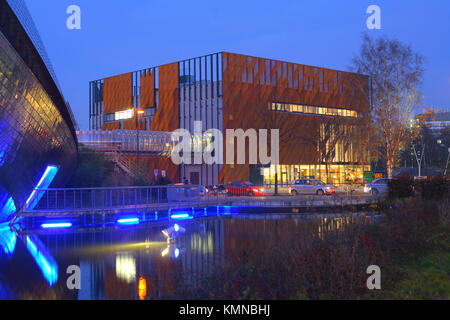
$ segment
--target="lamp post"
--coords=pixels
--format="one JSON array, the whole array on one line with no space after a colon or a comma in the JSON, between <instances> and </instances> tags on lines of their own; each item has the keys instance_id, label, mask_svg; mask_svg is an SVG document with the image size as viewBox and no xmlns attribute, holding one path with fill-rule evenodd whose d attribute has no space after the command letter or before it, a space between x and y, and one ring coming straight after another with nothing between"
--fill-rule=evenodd
<instances>
[{"instance_id":1,"label":"lamp post","mask_svg":"<svg viewBox=\"0 0 450 320\"><path fill-rule=\"evenodd\" d=\"M444 173L444 177L447 173L448 163L449 163L450 159L450 148L448 148L448 155L445 169Z\"/></svg>"},{"instance_id":2,"label":"lamp post","mask_svg":"<svg viewBox=\"0 0 450 320\"><path fill-rule=\"evenodd\" d=\"M140 109L137 109L136 112L136 124L137 142L137 150L136 148L137 154L137 165L138 171L140 168L140 144L139 137L140 121L140 117L145 114L145 111Z\"/></svg>"},{"instance_id":3,"label":"lamp post","mask_svg":"<svg viewBox=\"0 0 450 320\"><path fill-rule=\"evenodd\" d=\"M415 145L413 143L413 148L414 154L416 158L418 165L418 174L420 178L421 176L421 167L424 155L425 147L425 146L422 142L422 150L420 150L416 151Z\"/></svg>"},{"instance_id":4,"label":"lamp post","mask_svg":"<svg viewBox=\"0 0 450 320\"><path fill-rule=\"evenodd\" d=\"M448 149L448 154L445 168L444 172L444 176L446 175L448 166L450 159L450 146ZM438 145L442 147L446 147L447 146L442 143L442 140L438 139L440 140L437 140Z\"/></svg>"}]
</instances>

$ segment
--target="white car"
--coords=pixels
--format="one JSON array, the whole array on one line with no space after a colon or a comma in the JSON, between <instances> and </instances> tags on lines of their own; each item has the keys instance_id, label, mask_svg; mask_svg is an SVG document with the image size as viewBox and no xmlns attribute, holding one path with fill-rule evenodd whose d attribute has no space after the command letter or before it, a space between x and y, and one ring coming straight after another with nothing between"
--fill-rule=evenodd
<instances>
[{"instance_id":1,"label":"white car","mask_svg":"<svg viewBox=\"0 0 450 320\"><path fill-rule=\"evenodd\" d=\"M293 182L289 187L289 192L291 195L306 194L318 194L316 195L335 194L335 187L331 184L326 184L321 181L313 179L298 179Z\"/></svg>"},{"instance_id":2,"label":"white car","mask_svg":"<svg viewBox=\"0 0 450 320\"><path fill-rule=\"evenodd\" d=\"M371 183L365 185L364 188L364 192L366 193L370 193L374 195L383 194L387 194L389 191L389 187L388 185L390 181L390 179L382 178L383 179L379 179L375 180Z\"/></svg>"}]
</instances>

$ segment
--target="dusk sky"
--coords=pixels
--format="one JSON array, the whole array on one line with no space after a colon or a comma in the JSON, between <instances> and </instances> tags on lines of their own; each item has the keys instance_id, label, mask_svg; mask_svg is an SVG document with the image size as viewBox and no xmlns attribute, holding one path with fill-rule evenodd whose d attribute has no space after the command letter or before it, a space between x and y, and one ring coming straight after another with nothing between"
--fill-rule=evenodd
<instances>
[{"instance_id":1,"label":"dusk sky","mask_svg":"<svg viewBox=\"0 0 450 320\"><path fill-rule=\"evenodd\" d=\"M424 101L426 105L441 108L450 108L450 1L446 0L373 0L369 1L359 0L332 1L328 0L227 1L193 0L189 1L159 0L26 0L51 60L66 99L70 102L80 128L87 129L89 124L88 93L88 81L220 51L226 51L335 69L347 70L354 55L358 53L363 31L373 36L388 35L411 45L413 49L425 56ZM82 30L69 30L66 26L66 8L73 4L81 7ZM367 7L373 4L381 6L382 30L376 31L366 29L366 21L369 16L366 12Z\"/></svg>"}]
</instances>

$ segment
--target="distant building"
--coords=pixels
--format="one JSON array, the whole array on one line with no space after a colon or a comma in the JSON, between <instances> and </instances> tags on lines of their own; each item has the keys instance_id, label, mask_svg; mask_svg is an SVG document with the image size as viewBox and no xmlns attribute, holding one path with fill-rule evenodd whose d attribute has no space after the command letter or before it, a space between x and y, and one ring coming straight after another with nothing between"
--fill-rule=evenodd
<instances>
[{"instance_id":1,"label":"distant building","mask_svg":"<svg viewBox=\"0 0 450 320\"><path fill-rule=\"evenodd\" d=\"M444 130L450 127L450 108L445 109L432 109L428 112L418 115L417 118L422 118L425 124L429 127L433 134L438 135Z\"/></svg>"}]
</instances>

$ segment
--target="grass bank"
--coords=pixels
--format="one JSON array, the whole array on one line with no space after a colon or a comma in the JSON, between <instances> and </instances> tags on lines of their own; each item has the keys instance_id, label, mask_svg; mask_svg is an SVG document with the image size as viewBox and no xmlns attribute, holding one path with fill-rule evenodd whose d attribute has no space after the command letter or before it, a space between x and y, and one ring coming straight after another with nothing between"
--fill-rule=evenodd
<instances>
[{"instance_id":1,"label":"grass bank","mask_svg":"<svg viewBox=\"0 0 450 320\"><path fill-rule=\"evenodd\" d=\"M191 284L175 290L176 293L164 298L207 299L446 299L450 297L448 273L449 269L450 201L425 201L420 198L409 198L392 202L384 212L384 218L376 222L366 219L341 220L337 228L324 227L323 222L317 221L286 225L279 225L269 232L259 226L254 233L242 229L242 225L229 225L226 233L233 233L234 242L227 245L225 251L225 259L222 264L214 266L212 273ZM369 265L377 265L381 267L382 290L367 290L366 283L368 276L365 271Z\"/></svg>"}]
</instances>

